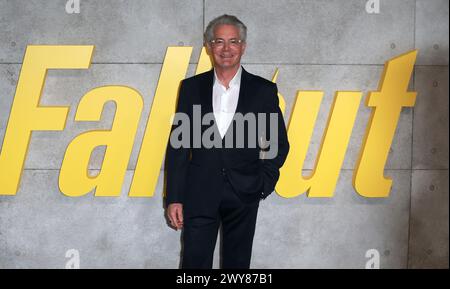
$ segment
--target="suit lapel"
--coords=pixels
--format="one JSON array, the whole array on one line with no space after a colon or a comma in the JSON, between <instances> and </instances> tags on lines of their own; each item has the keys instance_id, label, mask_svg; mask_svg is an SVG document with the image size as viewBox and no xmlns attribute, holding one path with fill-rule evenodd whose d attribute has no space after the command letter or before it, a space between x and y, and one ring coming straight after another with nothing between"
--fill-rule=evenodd
<instances>
[{"instance_id":1,"label":"suit lapel","mask_svg":"<svg viewBox=\"0 0 450 289\"><path fill-rule=\"evenodd\" d=\"M201 87L201 95L202 115L204 112L204 114L213 112L212 99L213 90L214 72L212 68L211 70L207 72L200 87Z\"/></svg>"},{"instance_id":2,"label":"suit lapel","mask_svg":"<svg viewBox=\"0 0 450 289\"><path fill-rule=\"evenodd\" d=\"M237 107L236 108L236 113L238 112L244 114L245 114L247 106L246 107L247 101L246 92L248 88L248 77L249 75L247 71L242 67L242 71L241 78L239 94Z\"/></svg>"}]
</instances>

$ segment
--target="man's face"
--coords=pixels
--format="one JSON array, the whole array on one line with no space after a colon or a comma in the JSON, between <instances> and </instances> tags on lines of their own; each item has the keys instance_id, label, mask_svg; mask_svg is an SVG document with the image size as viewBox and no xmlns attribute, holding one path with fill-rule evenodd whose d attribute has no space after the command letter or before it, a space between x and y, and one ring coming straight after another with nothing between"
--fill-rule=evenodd
<instances>
[{"instance_id":1,"label":"man's face","mask_svg":"<svg viewBox=\"0 0 450 289\"><path fill-rule=\"evenodd\" d=\"M214 67L222 69L229 69L238 68L240 64L241 57L244 53L246 46L245 42L239 43L238 41L240 40L239 29L232 25L218 25L214 31L214 39L220 41L215 43L208 43L208 47L212 56L214 63Z\"/></svg>"}]
</instances>

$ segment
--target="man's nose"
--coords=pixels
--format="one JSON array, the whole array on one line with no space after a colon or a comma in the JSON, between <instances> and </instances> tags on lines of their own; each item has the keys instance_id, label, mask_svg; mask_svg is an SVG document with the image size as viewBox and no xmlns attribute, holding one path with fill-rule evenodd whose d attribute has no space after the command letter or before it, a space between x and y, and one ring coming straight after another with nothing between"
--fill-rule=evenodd
<instances>
[{"instance_id":1,"label":"man's nose","mask_svg":"<svg viewBox=\"0 0 450 289\"><path fill-rule=\"evenodd\" d=\"M227 41L225 41L223 46L223 50L229 50L230 46L230 43Z\"/></svg>"}]
</instances>

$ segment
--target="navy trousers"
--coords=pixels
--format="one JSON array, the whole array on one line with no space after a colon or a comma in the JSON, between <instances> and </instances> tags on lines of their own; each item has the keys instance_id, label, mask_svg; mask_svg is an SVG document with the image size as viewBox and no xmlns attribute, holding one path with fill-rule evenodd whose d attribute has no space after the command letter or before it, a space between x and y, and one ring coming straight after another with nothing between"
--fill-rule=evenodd
<instances>
[{"instance_id":1,"label":"navy trousers","mask_svg":"<svg viewBox=\"0 0 450 289\"><path fill-rule=\"evenodd\" d=\"M188 269L192 268L199 269L212 269L214 252L219 227L222 223L223 242L222 243L222 269L247 269L250 267L253 239L255 230L259 201L252 204L246 204L237 196L224 173L222 196L217 212L210 216L199 215L194 212L184 212L184 223L182 257L182 269Z\"/></svg>"}]
</instances>

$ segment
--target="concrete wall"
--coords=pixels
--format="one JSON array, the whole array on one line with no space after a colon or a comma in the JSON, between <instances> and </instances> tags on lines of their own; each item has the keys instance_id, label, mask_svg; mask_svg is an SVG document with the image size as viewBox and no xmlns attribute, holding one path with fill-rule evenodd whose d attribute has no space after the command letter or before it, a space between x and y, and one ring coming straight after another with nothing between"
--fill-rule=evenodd
<instances>
[{"instance_id":1,"label":"concrete wall","mask_svg":"<svg viewBox=\"0 0 450 289\"><path fill-rule=\"evenodd\" d=\"M41 105L70 105L68 124L63 132L33 132L19 191L16 196L0 196L0 268L63 268L74 258L65 256L69 249L78 250L81 268L178 268L181 233L167 227L162 202L163 172L153 198L139 199L127 197L149 111L167 46L182 45L194 47L188 75L193 75L201 46L204 27L213 17L224 13L235 14L248 25L248 48L243 60L245 69L269 79L279 67L278 88L287 101L286 121L290 114L296 90L325 90L325 96L304 168L306 173L312 169L335 90L362 90L366 99L368 91L376 90L385 61L415 48L420 50L410 88L418 92L415 108L403 108L384 174L394 180L389 199L366 199L357 194L352 186L353 171L371 110L362 101L334 197L329 199L308 199L305 194L292 199L285 199L275 194L261 203L254 245L252 268L363 268L371 258L365 255L370 248L379 251L380 268L448 268L449 246L448 86L449 4L448 0L380 0L380 14L367 14L365 0L246 0L221 1L217 0L144 0L122 1L116 0L80 1L80 14L69 14L65 12L66 1L0 0L0 148L2 143L26 45L31 44L95 44L92 68L88 70L49 70ZM117 198L94 198L92 194L77 198L65 197L58 189L59 171L66 147L75 136L87 130L109 127L114 115L114 105L108 103L100 123L75 123L74 114L80 98L91 89L108 84L119 84L134 87L144 96L145 106L121 196ZM100 170L104 148L94 150L90 170ZM217 253L214 267L220 265Z\"/></svg>"}]
</instances>

